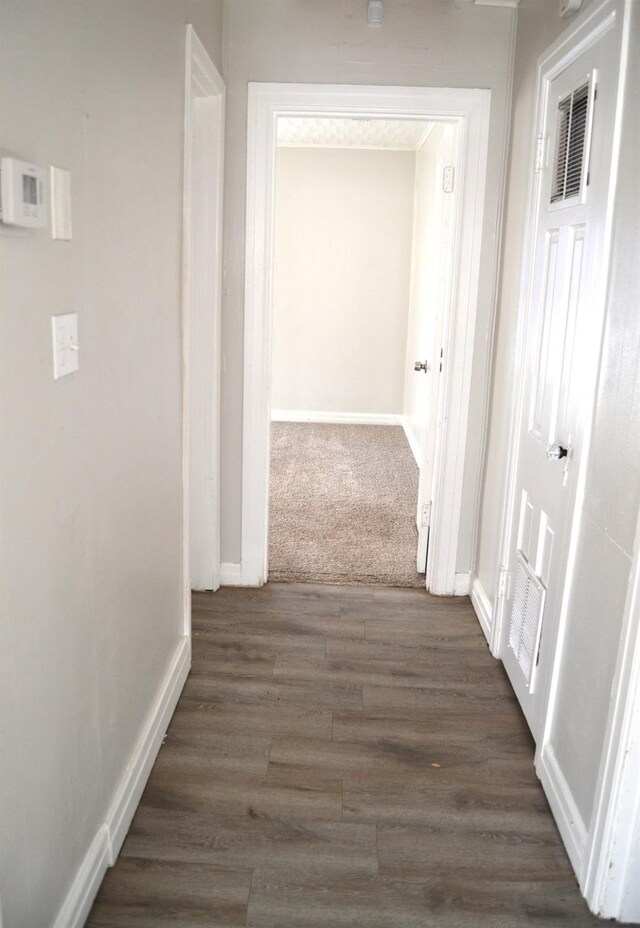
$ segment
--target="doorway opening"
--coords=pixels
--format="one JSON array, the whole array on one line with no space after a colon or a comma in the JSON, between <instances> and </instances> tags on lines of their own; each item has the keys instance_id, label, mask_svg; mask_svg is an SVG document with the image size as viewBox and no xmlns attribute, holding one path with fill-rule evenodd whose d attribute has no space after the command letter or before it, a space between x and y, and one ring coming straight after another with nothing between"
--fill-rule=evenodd
<instances>
[{"instance_id":1,"label":"doorway opening","mask_svg":"<svg viewBox=\"0 0 640 928\"><path fill-rule=\"evenodd\" d=\"M278 118L274 215L274 251L268 578L278 580L424 587L435 446L440 427L438 402L444 321L449 317L452 260L451 219L455 207L456 129L454 122L362 117L287 116Z\"/></svg>"},{"instance_id":2,"label":"doorway opening","mask_svg":"<svg viewBox=\"0 0 640 928\"><path fill-rule=\"evenodd\" d=\"M273 377L277 134L280 120L296 118L358 120L385 120L449 126L454 143L454 190L451 201L448 312L442 314L440 338L442 357L413 358L438 370L439 388L431 393L436 397L434 440L429 462L430 471L420 503L420 539L425 559L428 536L429 553L424 586L434 594L468 593L469 575L457 571L464 494L467 507L478 491L473 462L466 458L475 340L491 91L432 88L249 84L245 309L245 355L243 437L241 585L261 586L268 578L268 513ZM354 525L356 543L364 536L366 526ZM469 452L477 457L479 470L481 448Z\"/></svg>"}]
</instances>

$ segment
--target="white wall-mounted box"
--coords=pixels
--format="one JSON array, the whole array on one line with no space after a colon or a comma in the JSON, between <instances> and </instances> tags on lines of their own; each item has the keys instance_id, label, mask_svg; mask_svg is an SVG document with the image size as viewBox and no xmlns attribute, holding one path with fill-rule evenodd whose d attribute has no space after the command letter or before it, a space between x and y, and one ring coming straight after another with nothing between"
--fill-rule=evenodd
<instances>
[{"instance_id":1,"label":"white wall-mounted box","mask_svg":"<svg viewBox=\"0 0 640 928\"><path fill-rule=\"evenodd\" d=\"M0 219L4 224L29 228L42 227L46 224L46 195L45 172L40 168L34 165L9 156L2 156L0 160Z\"/></svg>"}]
</instances>

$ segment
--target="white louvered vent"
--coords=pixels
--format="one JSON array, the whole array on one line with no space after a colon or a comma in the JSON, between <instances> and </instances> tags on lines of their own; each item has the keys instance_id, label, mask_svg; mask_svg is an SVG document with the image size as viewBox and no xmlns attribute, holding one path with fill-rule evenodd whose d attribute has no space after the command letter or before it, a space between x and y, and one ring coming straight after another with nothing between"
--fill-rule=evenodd
<instances>
[{"instance_id":1,"label":"white louvered vent","mask_svg":"<svg viewBox=\"0 0 640 928\"><path fill-rule=\"evenodd\" d=\"M578 196L582 192L584 175L587 163L586 149L589 119L590 81L575 90L558 104L558 117L556 147L552 180L551 203L557 203Z\"/></svg>"},{"instance_id":2,"label":"white louvered vent","mask_svg":"<svg viewBox=\"0 0 640 928\"><path fill-rule=\"evenodd\" d=\"M517 555L515 584L509 635L509 644L525 677L529 690L533 692L534 675L538 654L546 589L533 572L520 552Z\"/></svg>"}]
</instances>

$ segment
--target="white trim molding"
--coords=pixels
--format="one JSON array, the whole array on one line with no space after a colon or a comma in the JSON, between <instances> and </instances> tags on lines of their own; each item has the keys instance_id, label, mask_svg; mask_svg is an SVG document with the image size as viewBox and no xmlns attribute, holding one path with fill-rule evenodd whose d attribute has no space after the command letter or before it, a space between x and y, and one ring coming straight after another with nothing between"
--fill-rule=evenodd
<instances>
[{"instance_id":1,"label":"white trim molding","mask_svg":"<svg viewBox=\"0 0 640 928\"><path fill-rule=\"evenodd\" d=\"M242 586L242 569L240 563L224 562L220 566L220 582L221 586Z\"/></svg>"},{"instance_id":2,"label":"white trim molding","mask_svg":"<svg viewBox=\"0 0 640 928\"><path fill-rule=\"evenodd\" d=\"M220 364L222 277L222 221L225 103L225 84L192 26L186 25L185 58L182 289L183 415L182 455L183 497L183 578L184 634L190 635L191 608L190 597L192 584L200 589L217 589L219 585L220 555Z\"/></svg>"},{"instance_id":3,"label":"white trim molding","mask_svg":"<svg viewBox=\"0 0 640 928\"><path fill-rule=\"evenodd\" d=\"M160 687L153 701L103 822L99 827L82 861L65 899L53 923L53 928L82 928L107 868L114 864L127 832L159 750L188 674L191 662L191 649L189 637L181 637Z\"/></svg>"},{"instance_id":4,"label":"white trim molding","mask_svg":"<svg viewBox=\"0 0 640 928\"><path fill-rule=\"evenodd\" d=\"M637 872L632 872L633 861L640 861L640 798L638 787L640 780L640 518L637 525L633 559L616 671L612 691L611 709L607 729L589 838L589 846L581 881L583 891L593 912L603 917L636 923L640 921L640 882Z\"/></svg>"},{"instance_id":5,"label":"white trim molding","mask_svg":"<svg viewBox=\"0 0 640 928\"><path fill-rule=\"evenodd\" d=\"M458 596L466 596L470 594L471 574L468 572L463 572L461 573L456 573L454 579L453 595Z\"/></svg>"},{"instance_id":6,"label":"white trim molding","mask_svg":"<svg viewBox=\"0 0 640 928\"><path fill-rule=\"evenodd\" d=\"M342 424L358 424L403 426L403 417L399 414L342 412L307 410L283 410L279 409L271 411L271 422L288 422Z\"/></svg>"},{"instance_id":7,"label":"white trim molding","mask_svg":"<svg viewBox=\"0 0 640 928\"><path fill-rule=\"evenodd\" d=\"M419 470L422 468L422 458L421 449L413 431L411 427L407 416L403 416L401 422L406 438L415 460Z\"/></svg>"},{"instance_id":8,"label":"white trim molding","mask_svg":"<svg viewBox=\"0 0 640 928\"><path fill-rule=\"evenodd\" d=\"M489 645L491 641L491 632L493 621L493 608L490 600L478 576L475 573L471 575L470 588L470 596L472 604L480 625Z\"/></svg>"},{"instance_id":9,"label":"white trim molding","mask_svg":"<svg viewBox=\"0 0 640 928\"><path fill-rule=\"evenodd\" d=\"M587 830L576 804L569 786L563 774L551 744L547 742L536 758L536 771L540 779L571 863L576 874L581 874L587 839Z\"/></svg>"},{"instance_id":10,"label":"white trim molding","mask_svg":"<svg viewBox=\"0 0 640 928\"><path fill-rule=\"evenodd\" d=\"M191 661L191 640L185 636L180 641L176 649L162 684L155 698L107 814L105 823L109 833L109 863L113 866L126 835L167 729L190 669Z\"/></svg>"},{"instance_id":11,"label":"white trim molding","mask_svg":"<svg viewBox=\"0 0 640 928\"><path fill-rule=\"evenodd\" d=\"M475 363L475 340L486 177L491 91L483 89L249 83L248 104L243 445L242 502L242 584L260 587L267 579L268 489L272 307L272 283L276 130L278 116L313 115L408 118L450 122L456 126L458 159L456 175L460 180L455 194L454 285L448 322L444 334L445 368L443 374L441 413L436 455L430 546L430 589L435 593L454 593L467 443L472 368Z\"/></svg>"},{"instance_id":12,"label":"white trim molding","mask_svg":"<svg viewBox=\"0 0 640 928\"><path fill-rule=\"evenodd\" d=\"M109 835L107 826L103 824L98 830L78 870L65 899L53 923L52 928L82 928L88 916L109 864Z\"/></svg>"}]
</instances>

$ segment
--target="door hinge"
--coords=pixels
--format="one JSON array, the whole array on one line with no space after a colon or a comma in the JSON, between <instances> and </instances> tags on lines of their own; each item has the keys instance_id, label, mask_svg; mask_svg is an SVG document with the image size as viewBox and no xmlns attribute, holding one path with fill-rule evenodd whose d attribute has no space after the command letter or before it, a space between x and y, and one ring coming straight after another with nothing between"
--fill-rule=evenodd
<instances>
[{"instance_id":1,"label":"door hinge","mask_svg":"<svg viewBox=\"0 0 640 928\"><path fill-rule=\"evenodd\" d=\"M509 571L503 568L500 571L498 582L498 588L497 592L498 598L508 599L510 594L511 584L511 575Z\"/></svg>"},{"instance_id":2,"label":"door hinge","mask_svg":"<svg viewBox=\"0 0 640 928\"><path fill-rule=\"evenodd\" d=\"M446 193L452 193L454 189L454 180L455 170L454 166L446 166L443 170L443 191Z\"/></svg>"},{"instance_id":3,"label":"door hinge","mask_svg":"<svg viewBox=\"0 0 640 928\"><path fill-rule=\"evenodd\" d=\"M537 136L536 145L535 173L540 173L546 166L546 156L547 138L541 134Z\"/></svg>"},{"instance_id":4,"label":"door hinge","mask_svg":"<svg viewBox=\"0 0 640 928\"><path fill-rule=\"evenodd\" d=\"M442 372L443 368L443 350L441 347L440 356L439 371Z\"/></svg>"},{"instance_id":5,"label":"door hinge","mask_svg":"<svg viewBox=\"0 0 640 928\"><path fill-rule=\"evenodd\" d=\"M421 514L421 528L425 529L430 527L431 509L431 502L422 505Z\"/></svg>"}]
</instances>

